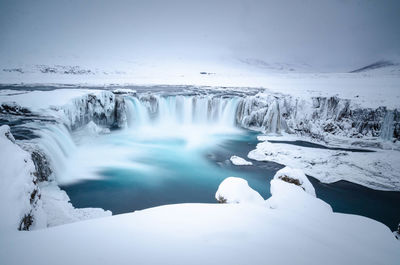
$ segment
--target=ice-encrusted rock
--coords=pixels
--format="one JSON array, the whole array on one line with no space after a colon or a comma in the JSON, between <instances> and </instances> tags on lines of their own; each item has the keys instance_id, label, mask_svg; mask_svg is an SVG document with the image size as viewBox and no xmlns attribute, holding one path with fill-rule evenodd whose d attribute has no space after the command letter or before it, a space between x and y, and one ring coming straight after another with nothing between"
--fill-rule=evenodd
<instances>
[{"instance_id":1,"label":"ice-encrusted rock","mask_svg":"<svg viewBox=\"0 0 400 265\"><path fill-rule=\"evenodd\" d=\"M260 129L268 133L279 133L284 132L305 135L322 140L327 135L333 135L358 138L366 136L371 137L381 137L387 140L400 139L400 115L398 109L390 110L385 107L374 108L361 108L354 104L348 99L342 99L335 96L331 97L312 97L308 100L287 95L259 93L254 96L249 96L242 99L238 106L236 117L237 123L246 128L251 128Z\"/></svg>"},{"instance_id":2,"label":"ice-encrusted rock","mask_svg":"<svg viewBox=\"0 0 400 265\"><path fill-rule=\"evenodd\" d=\"M252 165L252 162L246 160L238 156L231 156L230 160L232 163L232 164L240 166L245 165Z\"/></svg>"},{"instance_id":3,"label":"ice-encrusted rock","mask_svg":"<svg viewBox=\"0 0 400 265\"><path fill-rule=\"evenodd\" d=\"M38 148L37 148L31 151L31 158L35 166L35 172L34 174L39 182L49 180L50 177L53 171L52 171L51 167L50 162L46 155L43 151Z\"/></svg>"},{"instance_id":4,"label":"ice-encrusted rock","mask_svg":"<svg viewBox=\"0 0 400 265\"><path fill-rule=\"evenodd\" d=\"M73 99L70 103L61 107L68 121L68 125L73 129L81 127L93 120L97 125L109 126L113 125L115 121L115 96L112 92L106 91L102 91L101 93L95 94L88 94L84 96L77 98Z\"/></svg>"},{"instance_id":5,"label":"ice-encrusted rock","mask_svg":"<svg viewBox=\"0 0 400 265\"><path fill-rule=\"evenodd\" d=\"M316 195L315 190L313 186L308 179L304 173L301 169L297 169L286 166L278 171L276 173L272 179L276 179L284 181L298 186L304 189L306 192L315 197Z\"/></svg>"},{"instance_id":6,"label":"ice-encrusted rock","mask_svg":"<svg viewBox=\"0 0 400 265\"><path fill-rule=\"evenodd\" d=\"M235 177L228 177L220 184L218 189L215 195L216 200L221 203L249 203L260 204L264 203L264 200L260 194L254 190L250 188L247 181L243 179Z\"/></svg>"},{"instance_id":7,"label":"ice-encrusted rock","mask_svg":"<svg viewBox=\"0 0 400 265\"><path fill-rule=\"evenodd\" d=\"M91 93L72 99L67 104L60 106L52 106L51 109L61 114L62 121L72 130L82 127L92 121L96 124L105 127L124 127L126 124L126 111L124 97L123 95L115 95L110 91L100 91L102 92Z\"/></svg>"}]
</instances>

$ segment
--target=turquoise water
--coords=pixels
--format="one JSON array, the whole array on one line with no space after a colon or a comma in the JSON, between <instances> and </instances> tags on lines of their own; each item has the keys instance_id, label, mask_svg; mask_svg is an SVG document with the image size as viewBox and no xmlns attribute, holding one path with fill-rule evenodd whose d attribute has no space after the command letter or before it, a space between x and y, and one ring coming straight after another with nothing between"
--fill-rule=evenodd
<instances>
[{"instance_id":1,"label":"turquoise water","mask_svg":"<svg viewBox=\"0 0 400 265\"><path fill-rule=\"evenodd\" d=\"M95 138L83 139L75 158L71 163L76 168L67 174L70 179L61 187L69 194L74 207L100 207L111 211L115 214L130 212L155 206L178 203L216 203L214 196L222 180L230 176L245 178L251 187L257 191L266 199L270 196L269 182L277 170L284 166L271 162L252 161L254 166L235 166L230 163L229 159L233 154L246 158L249 151L254 149L257 143L257 133L245 130L233 129L210 129L206 132L197 127L181 128L174 130L159 127L155 130L168 130L156 134L153 129L145 130L117 132ZM324 184L313 178L309 177L315 188L318 197L329 203L336 212L357 214L369 217L384 223L393 230L397 228L400 218L398 207L400 192L390 192L378 191L345 181L329 184Z\"/></svg>"},{"instance_id":2,"label":"turquoise water","mask_svg":"<svg viewBox=\"0 0 400 265\"><path fill-rule=\"evenodd\" d=\"M265 198L270 197L268 180L281 166L273 163L260 167L249 168L232 165L229 160L230 156L236 154L234 148L238 148L238 143L254 145L256 140L255 133L242 130L236 130L230 133L207 134L207 142L193 147L186 137L169 137L157 139L143 138L139 140L133 136L125 134L113 134L101 137L88 146L100 145L109 150L109 154L112 158L114 152L123 151L125 162L114 166L105 164L112 163L113 158L103 160L103 166L96 167L96 179L87 180L83 179L63 186L75 207L100 207L111 211L115 214L127 212L166 204L192 202L216 202L214 196L220 183L226 178L230 176L240 177L246 179L251 187L256 190ZM232 150L228 150L231 145Z\"/></svg>"}]
</instances>

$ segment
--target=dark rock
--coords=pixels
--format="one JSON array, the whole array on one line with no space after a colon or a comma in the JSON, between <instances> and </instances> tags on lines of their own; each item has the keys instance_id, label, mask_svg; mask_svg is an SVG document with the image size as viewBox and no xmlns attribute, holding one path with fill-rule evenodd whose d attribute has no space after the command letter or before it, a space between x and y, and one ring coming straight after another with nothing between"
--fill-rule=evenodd
<instances>
[{"instance_id":1,"label":"dark rock","mask_svg":"<svg viewBox=\"0 0 400 265\"><path fill-rule=\"evenodd\" d=\"M39 182L43 181L47 181L52 173L51 166L50 168L50 163L46 156L42 151L36 150L31 153L31 157L33 162L35 166L35 170L34 174Z\"/></svg>"}]
</instances>

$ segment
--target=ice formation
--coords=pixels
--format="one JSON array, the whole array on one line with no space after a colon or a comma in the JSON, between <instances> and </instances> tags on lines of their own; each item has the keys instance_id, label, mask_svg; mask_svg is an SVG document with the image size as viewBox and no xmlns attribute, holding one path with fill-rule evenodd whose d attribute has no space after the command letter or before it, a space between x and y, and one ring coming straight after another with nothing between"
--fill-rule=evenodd
<instances>
[{"instance_id":1,"label":"ice formation","mask_svg":"<svg viewBox=\"0 0 400 265\"><path fill-rule=\"evenodd\" d=\"M230 159L230 160L232 163L232 164L240 166L245 165L252 165L252 162L246 160L238 156L232 156Z\"/></svg>"}]
</instances>

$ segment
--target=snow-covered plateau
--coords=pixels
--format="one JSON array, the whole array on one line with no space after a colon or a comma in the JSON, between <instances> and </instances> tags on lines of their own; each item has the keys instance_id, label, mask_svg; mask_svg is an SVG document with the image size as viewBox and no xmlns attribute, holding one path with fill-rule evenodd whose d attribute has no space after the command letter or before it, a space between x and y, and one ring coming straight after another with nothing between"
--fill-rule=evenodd
<instances>
[{"instance_id":1,"label":"snow-covered plateau","mask_svg":"<svg viewBox=\"0 0 400 265\"><path fill-rule=\"evenodd\" d=\"M0 182L0 209L2 213L0 244L0 264L31 264L37 261L41 264L87 264L95 262L99 264L158 264L250 264L263 264L267 261L273 264L395 264L400 260L399 242L387 226L368 218L354 215L334 213L329 205L316 197L314 188L305 175L310 175L326 183L345 180L379 190L400 191L400 92L398 75L380 76L359 74L317 75L306 74L289 77L256 78L249 84L250 75L231 83L222 82L218 74L198 77L209 79L190 86L93 86L61 85L46 87L42 85L3 85L0 90ZM63 175L71 165L66 162L79 144L72 136L87 135L95 137L139 125L149 126L152 119L172 123L179 122L184 124L216 122L225 126L235 126L260 132L259 143L247 156L251 160L276 162L289 167L277 172L271 183L271 197L266 200L249 186L246 180L233 177L223 180L215 196L221 204L188 204L168 205L120 215L110 216L112 212L97 208L73 208L67 195L58 185L64 181ZM57 69L55 76L62 70L74 76L96 75L93 71ZM233 164L252 166L252 162L235 155L230 159ZM293 144L289 141L309 141L325 148L314 148ZM204 87L214 83L231 85L246 83L246 87ZM19 71L11 71L5 80L12 80L13 75L24 75ZM36 230L22 233L18 230ZM62 248L53 242L62 242ZM226 82L230 76L222 76ZM40 74L49 74L46 69Z\"/></svg>"}]
</instances>

